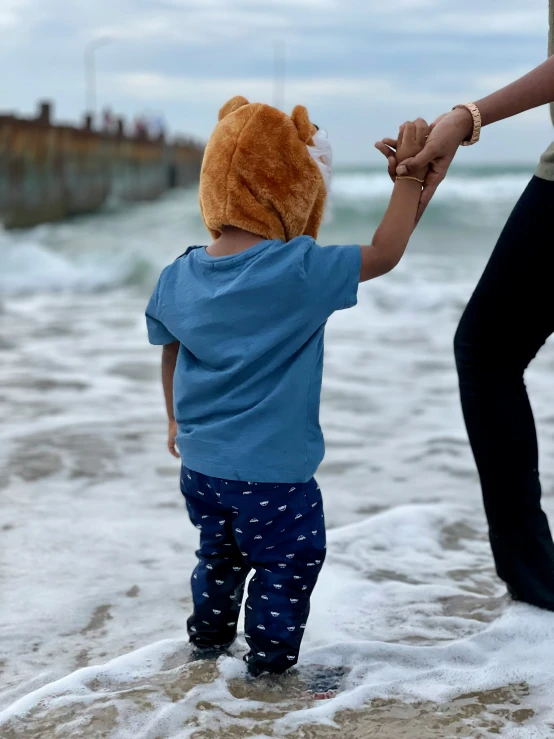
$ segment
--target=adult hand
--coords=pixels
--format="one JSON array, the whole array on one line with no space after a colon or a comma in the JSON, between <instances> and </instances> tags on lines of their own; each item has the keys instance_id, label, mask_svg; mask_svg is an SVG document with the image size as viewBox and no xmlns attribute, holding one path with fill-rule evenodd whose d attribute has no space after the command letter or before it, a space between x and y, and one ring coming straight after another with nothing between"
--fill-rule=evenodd
<instances>
[{"instance_id":1,"label":"adult hand","mask_svg":"<svg viewBox=\"0 0 554 739\"><path fill-rule=\"evenodd\" d=\"M393 139L384 139L376 144L376 148L387 157L389 163L388 172L394 182L396 175L409 175L428 166L429 170L423 190L417 216L418 222L439 185L445 177L452 161L461 143L471 135L473 128L473 120L470 113L465 109L457 109L439 117L432 125L426 145L420 153L403 161L397 161L396 157L397 141Z\"/></svg>"}]
</instances>

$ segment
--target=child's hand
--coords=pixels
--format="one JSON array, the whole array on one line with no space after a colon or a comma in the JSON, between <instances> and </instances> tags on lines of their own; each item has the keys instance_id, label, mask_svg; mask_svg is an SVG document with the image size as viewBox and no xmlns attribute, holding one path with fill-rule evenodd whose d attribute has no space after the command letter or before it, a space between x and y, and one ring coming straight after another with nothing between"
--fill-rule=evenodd
<instances>
[{"instance_id":1,"label":"child's hand","mask_svg":"<svg viewBox=\"0 0 554 739\"><path fill-rule=\"evenodd\" d=\"M176 444L177 430L177 424L175 420L170 420L168 424L168 439L167 444L169 452L176 458L181 458L179 453Z\"/></svg>"},{"instance_id":2,"label":"child's hand","mask_svg":"<svg viewBox=\"0 0 554 739\"><path fill-rule=\"evenodd\" d=\"M400 128L396 149L396 158L399 163L406 159L414 157L422 151L425 145L431 130L425 120L420 118L415 121L403 124ZM428 165L417 169L412 169L411 176L424 180L428 172Z\"/></svg>"}]
</instances>

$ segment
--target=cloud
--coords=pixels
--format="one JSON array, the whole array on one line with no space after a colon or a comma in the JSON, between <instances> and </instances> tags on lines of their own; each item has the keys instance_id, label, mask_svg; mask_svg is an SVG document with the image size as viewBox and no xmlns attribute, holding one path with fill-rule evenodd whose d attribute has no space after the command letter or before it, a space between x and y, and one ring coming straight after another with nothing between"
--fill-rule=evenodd
<instances>
[{"instance_id":1,"label":"cloud","mask_svg":"<svg viewBox=\"0 0 554 739\"><path fill-rule=\"evenodd\" d=\"M364 101L377 105L403 105L447 106L451 98L451 90L458 87L458 99L475 98L505 86L527 72L527 69L515 68L504 73L495 75L480 74L464 79L462 84L456 75L440 75L440 89L433 90L431 85L398 84L392 79L384 76L338 77L328 76L294 77L286 85L286 94L291 106L300 100L306 104L329 104L333 105ZM234 95L241 94L252 100L271 103L273 95L273 80L272 76L262 77L227 78L219 77L173 76L144 72L132 72L114 75L109 82L110 89L114 95L121 94L146 102L164 103L181 99L210 102L218 105ZM530 111L527 115L527 120L540 120L542 114Z\"/></svg>"},{"instance_id":2,"label":"cloud","mask_svg":"<svg viewBox=\"0 0 554 739\"><path fill-rule=\"evenodd\" d=\"M152 107L164 112L171 129L207 136L223 101L240 91L252 99L273 102L274 43L286 40L286 101L289 108L298 101L309 105L318 119L333 132L338 159L355 159L370 140L395 130L404 119L421 115L433 118L457 102L477 98L509 82L540 63L545 58L548 21L546 0L465 0L463 6L456 0L234 0L98 0L86 3L63 0L0 0L0 30L4 31L0 62L11 73L3 77L3 106L31 111L40 97L53 97L61 119L81 118L84 96L83 48L91 39L108 35L114 42L96 53L98 105L108 105L128 117ZM496 128L488 146L469 156L536 156L536 148L552 134L545 111L539 111ZM530 125L534 128L533 142L524 133Z\"/></svg>"},{"instance_id":3,"label":"cloud","mask_svg":"<svg viewBox=\"0 0 554 739\"><path fill-rule=\"evenodd\" d=\"M255 42L254 34L274 34L301 41L322 33L335 32L338 43L350 33L393 33L399 35L431 36L443 33L476 37L511 34L537 36L545 33L545 8L541 0L527 0L523 8L520 2L491 0L485 3L468 0L461 9L458 0L389 0L385 3L374 0L282 0L270 3L259 0L161 0L157 2L143 3L126 1L118 12L114 6L115 22L93 26L90 33L137 40L180 40L194 45L211 44L214 40L248 38Z\"/></svg>"},{"instance_id":4,"label":"cloud","mask_svg":"<svg viewBox=\"0 0 554 739\"><path fill-rule=\"evenodd\" d=\"M190 17L184 18L180 12L177 19L173 13L164 16L158 11L135 17L120 23L96 27L94 35L137 41L178 41L196 46L201 45L213 45L215 40L232 39L257 31L267 29L274 33L287 29L287 19L279 15L261 10L256 12L237 9L212 8L208 5L192 10Z\"/></svg>"},{"instance_id":5,"label":"cloud","mask_svg":"<svg viewBox=\"0 0 554 739\"><path fill-rule=\"evenodd\" d=\"M114 91L129 93L143 100L168 101L182 96L196 100L218 100L222 103L228 98L236 94L243 94L253 100L264 102L271 102L273 81L271 77L247 78L219 78L173 77L148 73L135 72L116 76L113 80ZM394 92L389 81L382 78L341 78L323 77L303 78L295 77L289 81L286 87L288 97L292 99L303 99L308 103L320 99L357 99L361 95L367 95L380 100L389 99Z\"/></svg>"},{"instance_id":6,"label":"cloud","mask_svg":"<svg viewBox=\"0 0 554 739\"><path fill-rule=\"evenodd\" d=\"M25 14L29 4L27 0L0 0L0 30L5 31L13 29L24 22Z\"/></svg>"}]
</instances>

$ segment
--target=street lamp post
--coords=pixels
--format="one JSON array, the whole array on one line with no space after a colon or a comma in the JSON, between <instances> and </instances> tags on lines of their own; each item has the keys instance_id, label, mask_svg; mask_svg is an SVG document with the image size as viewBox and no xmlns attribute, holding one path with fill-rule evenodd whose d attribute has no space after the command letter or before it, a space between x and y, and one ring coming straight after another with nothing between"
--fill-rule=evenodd
<instances>
[{"instance_id":1,"label":"street lamp post","mask_svg":"<svg viewBox=\"0 0 554 739\"><path fill-rule=\"evenodd\" d=\"M86 110L94 117L96 114L96 81L95 54L97 49L110 43L111 39L107 37L100 37L91 41L86 45L84 54L85 72L85 94Z\"/></svg>"},{"instance_id":2,"label":"street lamp post","mask_svg":"<svg viewBox=\"0 0 554 739\"><path fill-rule=\"evenodd\" d=\"M286 67L285 55L286 49L284 40L275 41L274 50L274 75L273 98L273 104L277 109L284 110L285 102Z\"/></svg>"}]
</instances>

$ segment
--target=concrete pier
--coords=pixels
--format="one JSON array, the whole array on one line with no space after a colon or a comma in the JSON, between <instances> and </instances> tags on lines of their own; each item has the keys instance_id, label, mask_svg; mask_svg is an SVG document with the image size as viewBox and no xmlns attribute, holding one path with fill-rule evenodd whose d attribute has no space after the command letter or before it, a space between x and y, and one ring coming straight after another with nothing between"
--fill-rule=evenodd
<instances>
[{"instance_id":1,"label":"concrete pier","mask_svg":"<svg viewBox=\"0 0 554 739\"><path fill-rule=\"evenodd\" d=\"M37 117L32 119L19 118L12 115L0 115L0 220L5 228L29 227L42 223L98 210L110 195L126 202L155 199L172 187L188 186L198 180L203 153L203 145L187 140L167 141L162 137L155 139L125 136L121 120L113 134L93 130L91 117L86 115L82 127L52 124L50 103L41 103Z\"/></svg>"}]
</instances>

